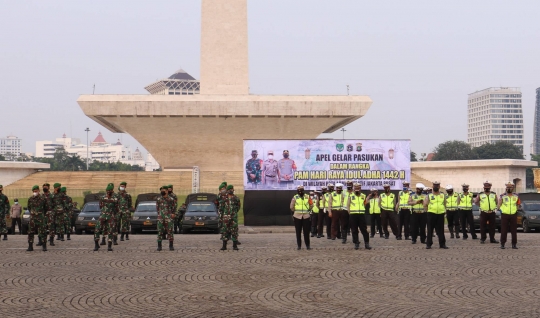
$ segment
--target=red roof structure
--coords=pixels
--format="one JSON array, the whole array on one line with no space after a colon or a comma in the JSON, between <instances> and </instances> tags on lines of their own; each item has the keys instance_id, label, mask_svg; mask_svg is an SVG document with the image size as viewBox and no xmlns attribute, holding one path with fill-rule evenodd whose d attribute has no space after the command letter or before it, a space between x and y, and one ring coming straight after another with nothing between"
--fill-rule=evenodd
<instances>
[{"instance_id":1,"label":"red roof structure","mask_svg":"<svg viewBox=\"0 0 540 318\"><path fill-rule=\"evenodd\" d=\"M96 145L105 144L107 143L103 137L101 133L102 132L98 132L98 135L91 144L92 145Z\"/></svg>"}]
</instances>

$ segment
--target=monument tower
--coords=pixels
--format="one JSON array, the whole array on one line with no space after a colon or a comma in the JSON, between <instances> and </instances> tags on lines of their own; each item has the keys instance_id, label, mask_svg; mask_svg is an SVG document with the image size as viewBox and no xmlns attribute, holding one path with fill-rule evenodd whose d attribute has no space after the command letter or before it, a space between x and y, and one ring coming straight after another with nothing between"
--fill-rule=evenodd
<instances>
[{"instance_id":1,"label":"monument tower","mask_svg":"<svg viewBox=\"0 0 540 318\"><path fill-rule=\"evenodd\" d=\"M142 144L155 158L165 171L196 166L200 168L202 186L216 186L212 184L204 185L205 173L217 173L230 180L241 180L244 170L243 139L313 139L324 133L330 133L364 116L373 101L367 96L297 96L249 95L247 13L247 0L202 0L201 64L200 94L186 95L81 95L77 102L86 115L113 132L130 134Z\"/></svg>"}]
</instances>

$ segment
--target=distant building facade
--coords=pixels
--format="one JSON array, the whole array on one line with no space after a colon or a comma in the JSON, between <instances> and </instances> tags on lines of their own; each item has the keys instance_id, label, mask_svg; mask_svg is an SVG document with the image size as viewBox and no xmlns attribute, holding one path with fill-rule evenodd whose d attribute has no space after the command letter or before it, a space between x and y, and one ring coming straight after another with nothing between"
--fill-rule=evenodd
<instances>
[{"instance_id":1,"label":"distant building facade","mask_svg":"<svg viewBox=\"0 0 540 318\"><path fill-rule=\"evenodd\" d=\"M149 85L145 88L150 94L157 95L191 95L200 94L200 82L194 78L186 72L181 69L166 79L163 79Z\"/></svg>"},{"instance_id":2,"label":"distant building facade","mask_svg":"<svg viewBox=\"0 0 540 318\"><path fill-rule=\"evenodd\" d=\"M99 132L96 138L91 142L89 147L85 144L81 143L80 139L76 138L68 138L64 135L62 138L58 138L54 141L44 140L46 141L36 141L36 157L53 158L57 149L64 149L70 155L77 155L84 160L88 157L91 162L95 160L101 162L119 162L132 165L137 165L146 168L148 163L154 170L156 165L160 167L149 153L146 160L138 148L133 151L129 146L124 146L119 140L115 143L107 143L100 132Z\"/></svg>"},{"instance_id":3,"label":"distant building facade","mask_svg":"<svg viewBox=\"0 0 540 318\"><path fill-rule=\"evenodd\" d=\"M539 154L540 152L540 88L537 88L536 91L535 113L534 118L534 132L532 150L532 154Z\"/></svg>"},{"instance_id":4,"label":"distant building facade","mask_svg":"<svg viewBox=\"0 0 540 318\"><path fill-rule=\"evenodd\" d=\"M476 147L486 143L492 143L498 141L507 141L523 149L524 143L522 103L522 94L519 88L498 87L500 88L489 88L469 94L468 99L468 142L471 146Z\"/></svg>"},{"instance_id":5,"label":"distant building facade","mask_svg":"<svg viewBox=\"0 0 540 318\"><path fill-rule=\"evenodd\" d=\"M7 160L14 160L14 158L16 158L20 156L22 147L22 140L15 136L11 135L4 138L0 138L0 155L4 156Z\"/></svg>"}]
</instances>

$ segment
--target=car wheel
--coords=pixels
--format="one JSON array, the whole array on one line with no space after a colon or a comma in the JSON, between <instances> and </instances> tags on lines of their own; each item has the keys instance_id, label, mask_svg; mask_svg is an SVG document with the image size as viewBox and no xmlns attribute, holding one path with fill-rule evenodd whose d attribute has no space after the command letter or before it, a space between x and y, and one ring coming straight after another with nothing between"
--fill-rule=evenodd
<instances>
[{"instance_id":1,"label":"car wheel","mask_svg":"<svg viewBox=\"0 0 540 318\"><path fill-rule=\"evenodd\" d=\"M523 219L522 224L523 232L526 233L530 233L531 231L530 224L529 226L529 221L527 219Z\"/></svg>"},{"instance_id":2,"label":"car wheel","mask_svg":"<svg viewBox=\"0 0 540 318\"><path fill-rule=\"evenodd\" d=\"M82 235L83 230L81 229L76 229L75 232L77 235Z\"/></svg>"}]
</instances>

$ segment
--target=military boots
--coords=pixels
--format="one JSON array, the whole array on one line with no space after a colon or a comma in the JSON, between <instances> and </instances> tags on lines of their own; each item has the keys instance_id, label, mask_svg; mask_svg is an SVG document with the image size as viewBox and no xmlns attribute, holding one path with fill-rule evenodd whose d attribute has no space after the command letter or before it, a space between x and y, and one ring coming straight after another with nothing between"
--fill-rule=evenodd
<instances>
[{"instance_id":1,"label":"military boots","mask_svg":"<svg viewBox=\"0 0 540 318\"><path fill-rule=\"evenodd\" d=\"M94 251L98 251L100 247L99 240L95 240L94 243L95 241L95 246Z\"/></svg>"},{"instance_id":2,"label":"military boots","mask_svg":"<svg viewBox=\"0 0 540 318\"><path fill-rule=\"evenodd\" d=\"M51 236L50 239L50 246L55 246L54 241L54 236Z\"/></svg>"},{"instance_id":3,"label":"military boots","mask_svg":"<svg viewBox=\"0 0 540 318\"><path fill-rule=\"evenodd\" d=\"M169 241L169 249L170 251L174 251L173 241Z\"/></svg>"},{"instance_id":4,"label":"military boots","mask_svg":"<svg viewBox=\"0 0 540 318\"><path fill-rule=\"evenodd\" d=\"M105 238L103 235L102 240L100 244L101 245L106 245Z\"/></svg>"},{"instance_id":5,"label":"military boots","mask_svg":"<svg viewBox=\"0 0 540 318\"><path fill-rule=\"evenodd\" d=\"M47 251L47 247L46 244L47 246L47 241L46 240L42 242L42 251Z\"/></svg>"},{"instance_id":6,"label":"military boots","mask_svg":"<svg viewBox=\"0 0 540 318\"><path fill-rule=\"evenodd\" d=\"M223 245L221 249L219 250L227 250L227 241L223 240L225 241L221 241L223 242Z\"/></svg>"},{"instance_id":7,"label":"military boots","mask_svg":"<svg viewBox=\"0 0 540 318\"><path fill-rule=\"evenodd\" d=\"M237 246L237 242L235 240L233 243L233 250L239 250Z\"/></svg>"},{"instance_id":8,"label":"military boots","mask_svg":"<svg viewBox=\"0 0 540 318\"><path fill-rule=\"evenodd\" d=\"M113 243L114 245L118 245L117 241L117 237L115 234L113 237Z\"/></svg>"},{"instance_id":9,"label":"military boots","mask_svg":"<svg viewBox=\"0 0 540 318\"><path fill-rule=\"evenodd\" d=\"M373 248L368 244L370 243L365 243L365 248L366 250L370 250Z\"/></svg>"},{"instance_id":10,"label":"military boots","mask_svg":"<svg viewBox=\"0 0 540 318\"><path fill-rule=\"evenodd\" d=\"M124 235L126 234L122 233L121 236L120 241L124 241Z\"/></svg>"},{"instance_id":11,"label":"military boots","mask_svg":"<svg viewBox=\"0 0 540 318\"><path fill-rule=\"evenodd\" d=\"M30 243L29 241L29 245L27 251L33 251L33 243Z\"/></svg>"},{"instance_id":12,"label":"military boots","mask_svg":"<svg viewBox=\"0 0 540 318\"><path fill-rule=\"evenodd\" d=\"M113 251L112 246L112 242L109 241L108 244L108 250L106 251Z\"/></svg>"},{"instance_id":13,"label":"military boots","mask_svg":"<svg viewBox=\"0 0 540 318\"><path fill-rule=\"evenodd\" d=\"M158 245L157 251L161 251L162 249L162 242L160 241L159 240Z\"/></svg>"},{"instance_id":14,"label":"military boots","mask_svg":"<svg viewBox=\"0 0 540 318\"><path fill-rule=\"evenodd\" d=\"M126 240L129 240L129 233L126 232L125 234Z\"/></svg>"},{"instance_id":15,"label":"military boots","mask_svg":"<svg viewBox=\"0 0 540 318\"><path fill-rule=\"evenodd\" d=\"M71 240L70 237L70 233L67 233L67 240Z\"/></svg>"},{"instance_id":16,"label":"military boots","mask_svg":"<svg viewBox=\"0 0 540 318\"><path fill-rule=\"evenodd\" d=\"M42 243L41 237L38 237L38 244L37 242L36 246L42 246L43 242Z\"/></svg>"},{"instance_id":17,"label":"military boots","mask_svg":"<svg viewBox=\"0 0 540 318\"><path fill-rule=\"evenodd\" d=\"M5 232L3 240L8 240L7 236L7 232L6 234Z\"/></svg>"}]
</instances>

